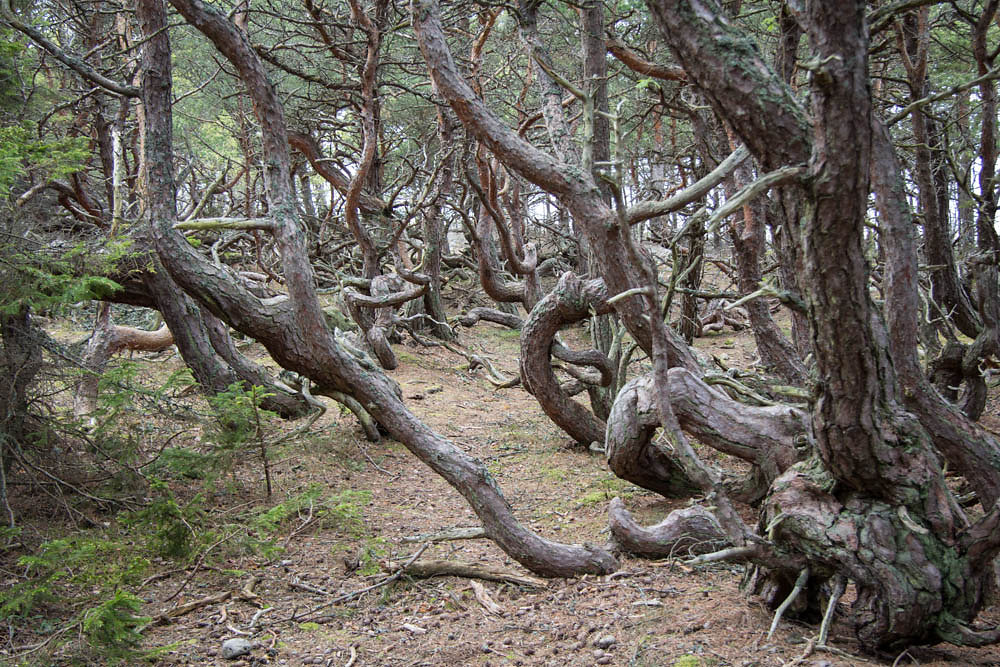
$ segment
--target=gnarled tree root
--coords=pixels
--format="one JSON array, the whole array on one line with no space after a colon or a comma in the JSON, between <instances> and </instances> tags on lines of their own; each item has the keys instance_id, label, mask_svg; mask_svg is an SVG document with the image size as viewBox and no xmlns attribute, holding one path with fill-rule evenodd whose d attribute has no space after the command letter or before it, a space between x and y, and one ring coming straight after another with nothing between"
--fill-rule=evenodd
<instances>
[{"instance_id":1,"label":"gnarled tree root","mask_svg":"<svg viewBox=\"0 0 1000 667\"><path fill-rule=\"evenodd\" d=\"M805 413L798 409L786 406L751 406L740 403L708 385L684 368L673 368L668 372L670 399L682 428L701 443L754 464L764 487L799 458L794 442L807 432ZM669 497L689 493L696 488L672 459L652 444L652 437L660 424L655 401L655 384L651 373L629 381L618 394L609 417L604 446L609 465L616 475L637 485Z\"/></svg>"},{"instance_id":2,"label":"gnarled tree root","mask_svg":"<svg viewBox=\"0 0 1000 667\"><path fill-rule=\"evenodd\" d=\"M904 506L894 506L859 492L829 493L830 478L808 461L793 466L775 481L764 509L763 520L768 527L768 537L780 550L783 544L789 551L789 569L769 569L771 601L786 595L795 574L792 570L805 560L813 574L809 587L810 607L817 607L819 586L838 574L846 574L855 584L857 595L851 609L855 633L867 650L894 650L918 643L931 644L944 641L956 644L971 644L997 637L997 633L970 631L970 624L982 606L985 586L991 576L973 539L955 539L958 523L941 535L938 529L957 519L944 508L936 520L944 522L933 530L912 518ZM994 526L980 522L977 527L993 530ZM765 586L767 577L758 577Z\"/></svg>"},{"instance_id":3,"label":"gnarled tree root","mask_svg":"<svg viewBox=\"0 0 1000 667\"><path fill-rule=\"evenodd\" d=\"M673 511L661 522L647 528L636 523L620 498L614 498L609 505L609 526L617 546L628 553L651 558L658 558L709 553L719 550L728 544L726 536L714 515L706 509L697 505Z\"/></svg>"}]
</instances>

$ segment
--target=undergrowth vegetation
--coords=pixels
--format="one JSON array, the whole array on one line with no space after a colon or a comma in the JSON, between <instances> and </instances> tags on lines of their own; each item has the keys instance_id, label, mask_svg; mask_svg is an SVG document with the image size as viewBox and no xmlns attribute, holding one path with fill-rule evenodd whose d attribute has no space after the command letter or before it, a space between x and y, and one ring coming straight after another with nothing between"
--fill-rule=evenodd
<instances>
[{"instance_id":1,"label":"undergrowth vegetation","mask_svg":"<svg viewBox=\"0 0 1000 667\"><path fill-rule=\"evenodd\" d=\"M237 589L244 572L230 565L245 558L262 565L280 558L292 537L307 530L324 529L362 543L361 566L367 569L382 552L365 527L364 509L372 500L370 491L336 490L316 482L272 486L270 456L297 458L311 439L283 441L280 421L259 405L266 395L260 388L236 385L206 400L194 394L190 371L151 373L149 364L123 359L111 365L101 378L99 407L88 425L71 418L69 394L80 372L67 372L48 388L45 419L63 423L57 434L33 440L30 451L6 464L8 487L5 498L14 520L0 530L0 619L10 639L0 656L0 663L31 665L68 664L134 664L153 661L171 646L149 647L142 638L158 612L150 613L150 584L171 572L215 570Z\"/></svg>"}]
</instances>

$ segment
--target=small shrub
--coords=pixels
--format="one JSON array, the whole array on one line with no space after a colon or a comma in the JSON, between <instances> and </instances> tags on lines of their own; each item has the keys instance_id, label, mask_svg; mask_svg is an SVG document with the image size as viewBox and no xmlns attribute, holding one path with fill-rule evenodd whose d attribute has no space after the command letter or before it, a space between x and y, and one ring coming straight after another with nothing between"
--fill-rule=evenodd
<instances>
[{"instance_id":1,"label":"small shrub","mask_svg":"<svg viewBox=\"0 0 1000 667\"><path fill-rule=\"evenodd\" d=\"M180 560L188 558L198 546L198 529L204 522L203 496L198 495L185 505L181 505L164 482L153 480L152 487L157 496L147 507L134 513L122 520L124 524L134 526L142 526L148 534L148 545L152 552L162 557Z\"/></svg>"},{"instance_id":2,"label":"small shrub","mask_svg":"<svg viewBox=\"0 0 1000 667\"><path fill-rule=\"evenodd\" d=\"M136 655L136 650L141 640L141 630L150 622L151 618L138 615L142 604L140 599L128 592L116 591L110 598L83 612L81 616L81 630L89 645L100 654L113 658L124 658Z\"/></svg>"},{"instance_id":3,"label":"small shrub","mask_svg":"<svg viewBox=\"0 0 1000 667\"><path fill-rule=\"evenodd\" d=\"M371 492L366 490L344 490L323 498L323 486L319 484L310 484L305 491L282 502L258 514L252 525L258 533L267 536L275 534L286 520L311 508L313 516L324 528L336 528L356 534L363 532L363 507L371 502L372 496Z\"/></svg>"},{"instance_id":4,"label":"small shrub","mask_svg":"<svg viewBox=\"0 0 1000 667\"><path fill-rule=\"evenodd\" d=\"M135 555L133 545L104 538L85 535L45 542L34 554L21 557L17 564L24 568L24 580L0 592L0 619L12 628L21 626L48 636L53 648L72 639L77 632L100 658L99 662L87 661L92 664L109 664L140 655L136 650L141 638L140 632L150 619L138 615L142 601L120 587L136 584L149 564L145 558ZM82 607L86 609L78 614L68 612Z\"/></svg>"},{"instance_id":5,"label":"small shrub","mask_svg":"<svg viewBox=\"0 0 1000 667\"><path fill-rule=\"evenodd\" d=\"M380 573L380 567L379 560L388 556L387 542L385 538L376 537L371 539L367 540L359 555L360 566L357 572L364 576L368 576Z\"/></svg>"},{"instance_id":6,"label":"small shrub","mask_svg":"<svg viewBox=\"0 0 1000 667\"><path fill-rule=\"evenodd\" d=\"M167 473L173 476L183 477L188 479L207 480L213 479L219 463L218 458L210 454L203 453L187 447L169 447L164 449L159 458L150 469L150 473L161 474Z\"/></svg>"},{"instance_id":7,"label":"small shrub","mask_svg":"<svg viewBox=\"0 0 1000 667\"><path fill-rule=\"evenodd\" d=\"M210 433L210 437L216 446L214 452L227 469L231 469L235 460L249 447L256 449L259 453L265 477L267 496L271 496L272 490L269 464L263 426L264 423L276 417L275 413L260 408L261 401L271 395L264 392L262 387L253 386L246 390L241 383L234 383L226 390L208 399L216 418L215 426Z\"/></svg>"}]
</instances>

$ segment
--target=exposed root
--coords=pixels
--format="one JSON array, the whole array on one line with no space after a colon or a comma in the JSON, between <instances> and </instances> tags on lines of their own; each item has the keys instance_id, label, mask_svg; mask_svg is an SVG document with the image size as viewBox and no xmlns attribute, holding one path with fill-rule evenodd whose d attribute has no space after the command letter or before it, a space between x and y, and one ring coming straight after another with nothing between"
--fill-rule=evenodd
<instances>
[{"instance_id":1,"label":"exposed root","mask_svg":"<svg viewBox=\"0 0 1000 667\"><path fill-rule=\"evenodd\" d=\"M808 580L810 571L809 568L805 568L799 574L792 590L788 596L777 609L768 632L767 639L770 640L776 630L781 618L786 610L795 600L802 591Z\"/></svg>"},{"instance_id":2,"label":"exposed root","mask_svg":"<svg viewBox=\"0 0 1000 667\"><path fill-rule=\"evenodd\" d=\"M839 574L833 578L832 583L833 587L831 594L820 628L819 636L817 642L821 646L826 646L830 627L838 603L846 588L846 579L843 575Z\"/></svg>"},{"instance_id":3,"label":"exposed root","mask_svg":"<svg viewBox=\"0 0 1000 667\"><path fill-rule=\"evenodd\" d=\"M618 546L630 553L653 558L673 557L679 554L699 554L713 551L726 542L726 537L713 514L699 505L673 511L661 523L648 527L643 527L636 523L620 498L614 498L609 505L609 523L611 532Z\"/></svg>"}]
</instances>

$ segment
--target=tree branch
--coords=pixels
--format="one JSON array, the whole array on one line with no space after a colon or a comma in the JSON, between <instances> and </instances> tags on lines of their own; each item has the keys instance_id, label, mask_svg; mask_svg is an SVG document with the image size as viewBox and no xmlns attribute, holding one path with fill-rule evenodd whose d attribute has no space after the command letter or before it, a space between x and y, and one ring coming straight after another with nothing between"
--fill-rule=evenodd
<instances>
[{"instance_id":1,"label":"tree branch","mask_svg":"<svg viewBox=\"0 0 1000 667\"><path fill-rule=\"evenodd\" d=\"M741 147L732 153L710 173L693 184L665 200L657 201L646 201L629 208L626 215L629 225L634 225L650 219L677 211L693 201L699 200L731 174L750 154L748 149Z\"/></svg>"},{"instance_id":2,"label":"tree branch","mask_svg":"<svg viewBox=\"0 0 1000 667\"><path fill-rule=\"evenodd\" d=\"M140 88L122 84L103 75L79 57L69 53L50 40L40 31L36 28L20 21L13 12L9 0L0 0L0 16L12 27L25 35L65 65L86 79L113 93L127 97L140 97Z\"/></svg>"}]
</instances>

